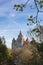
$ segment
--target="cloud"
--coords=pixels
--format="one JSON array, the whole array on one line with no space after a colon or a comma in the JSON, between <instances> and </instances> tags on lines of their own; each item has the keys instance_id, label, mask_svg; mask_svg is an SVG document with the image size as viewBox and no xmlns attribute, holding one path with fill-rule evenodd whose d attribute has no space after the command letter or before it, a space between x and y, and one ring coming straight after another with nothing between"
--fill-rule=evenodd
<instances>
[{"instance_id":1,"label":"cloud","mask_svg":"<svg viewBox=\"0 0 43 65\"><path fill-rule=\"evenodd\" d=\"M8 17L12 18L16 16L15 13L9 13L9 16Z\"/></svg>"},{"instance_id":2,"label":"cloud","mask_svg":"<svg viewBox=\"0 0 43 65\"><path fill-rule=\"evenodd\" d=\"M27 9L24 12L21 13L21 12L17 12L13 9L14 4L16 4L16 3L18 4L18 3L23 3L26 2L27 0L20 0L20 1L19 0L0 0L0 18L1 18L1 21L0 21L0 35L5 37L6 40L6 43L8 47L11 47L12 38L14 37L17 38L18 35L20 31L20 29L26 37L26 34L28 29L27 29L27 26L26 26L26 19L25 18L28 17L28 14L30 15L30 13L28 13ZM29 12L30 12L30 11ZM24 18L24 19L23 18ZM24 20L25 19L25 20Z\"/></svg>"}]
</instances>

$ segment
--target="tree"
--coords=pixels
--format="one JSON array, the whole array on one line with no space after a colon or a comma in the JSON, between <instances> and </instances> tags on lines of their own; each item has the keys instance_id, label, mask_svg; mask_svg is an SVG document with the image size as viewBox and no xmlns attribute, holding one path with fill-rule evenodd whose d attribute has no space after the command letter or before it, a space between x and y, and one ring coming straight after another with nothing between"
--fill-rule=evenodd
<instances>
[{"instance_id":1,"label":"tree","mask_svg":"<svg viewBox=\"0 0 43 65\"><path fill-rule=\"evenodd\" d=\"M29 34L29 32L32 38L35 37L39 37L41 39L40 36L42 33L40 29L41 29L41 24L39 23L43 21L43 20L42 20L38 18L39 14L39 13L43 13L43 0L34 0L34 4L33 2L34 6L35 7L31 6L33 5L29 6L32 10L35 9L36 10L35 14L36 13L35 17L34 15L30 15L30 16L31 17L27 18L29 22L28 21L27 26L34 26L35 24L35 26L31 31L30 29L27 33ZM20 11L23 12L24 10L24 9L29 2L30 1L32 0L28 0L24 3L20 4L14 4L14 8L16 11ZM43 65L43 57L42 59L43 55L43 43L39 46L38 47L38 51L41 56L41 59L39 60L37 65L40 65L38 64ZM33 50L33 56L32 60L34 61L30 62L33 63L35 65L34 63L38 62L37 61L36 56L38 55L34 54L35 52ZM41 40L39 41L43 42ZM41 16L40 17L41 19ZM35 43L35 42L34 41L34 43ZM24 60L24 62L25 62L25 61ZM28 65L29 65L29 64L28 63ZM31 65L32 65L33 64L31 64Z\"/></svg>"},{"instance_id":2,"label":"tree","mask_svg":"<svg viewBox=\"0 0 43 65\"><path fill-rule=\"evenodd\" d=\"M29 31L28 30L28 35L30 32L32 38L34 34L36 37L40 37L39 36L41 33L40 28L39 30L41 20L38 19L39 14L38 16L39 13L43 13L43 0L34 0L34 3L32 4L35 4L33 9L32 5L29 7L33 10L34 9L36 9L36 15L35 16L31 15L30 16L28 19L29 23L28 21L27 26L31 25L29 26L33 25L31 26L37 25L33 28L35 29L33 29ZM32 0L28 0L23 4L24 3L20 4L14 4L14 9L17 11L21 11L22 13L24 9L29 2L30 1ZM40 15L40 17L41 17L41 16Z\"/></svg>"},{"instance_id":3,"label":"tree","mask_svg":"<svg viewBox=\"0 0 43 65\"><path fill-rule=\"evenodd\" d=\"M30 44L30 43L27 45L25 45L21 48L15 48L13 51L14 63L17 65L38 65L40 60L40 54L38 52L37 48Z\"/></svg>"},{"instance_id":4,"label":"tree","mask_svg":"<svg viewBox=\"0 0 43 65\"><path fill-rule=\"evenodd\" d=\"M12 65L13 63L13 58L11 54L12 53L10 49L7 48L4 41L6 39L4 39L0 37L0 65Z\"/></svg>"},{"instance_id":5,"label":"tree","mask_svg":"<svg viewBox=\"0 0 43 65\"><path fill-rule=\"evenodd\" d=\"M7 52L7 48L5 44L4 46L1 36L0 39L0 65L6 65L7 63L6 64L7 60L7 55L8 57Z\"/></svg>"}]
</instances>

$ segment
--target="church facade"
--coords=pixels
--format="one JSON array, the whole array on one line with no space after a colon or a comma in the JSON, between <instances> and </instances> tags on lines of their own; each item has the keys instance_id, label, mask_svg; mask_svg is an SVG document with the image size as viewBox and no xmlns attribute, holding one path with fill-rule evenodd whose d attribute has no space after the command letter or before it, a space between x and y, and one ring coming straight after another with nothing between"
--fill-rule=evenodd
<instances>
[{"instance_id":1,"label":"church facade","mask_svg":"<svg viewBox=\"0 0 43 65\"><path fill-rule=\"evenodd\" d=\"M13 38L12 43L12 48L13 50L16 46L16 48L21 48L28 43L29 43L28 38L25 40L21 32L20 30L20 32L17 39L15 41L15 38Z\"/></svg>"}]
</instances>

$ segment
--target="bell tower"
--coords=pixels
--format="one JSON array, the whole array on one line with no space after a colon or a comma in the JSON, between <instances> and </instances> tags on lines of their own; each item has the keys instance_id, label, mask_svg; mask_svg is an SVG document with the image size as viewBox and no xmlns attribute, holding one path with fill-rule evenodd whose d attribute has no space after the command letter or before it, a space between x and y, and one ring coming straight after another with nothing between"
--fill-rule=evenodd
<instances>
[{"instance_id":1,"label":"bell tower","mask_svg":"<svg viewBox=\"0 0 43 65\"><path fill-rule=\"evenodd\" d=\"M18 36L17 41L18 47L22 47L23 43L23 36L21 30Z\"/></svg>"}]
</instances>

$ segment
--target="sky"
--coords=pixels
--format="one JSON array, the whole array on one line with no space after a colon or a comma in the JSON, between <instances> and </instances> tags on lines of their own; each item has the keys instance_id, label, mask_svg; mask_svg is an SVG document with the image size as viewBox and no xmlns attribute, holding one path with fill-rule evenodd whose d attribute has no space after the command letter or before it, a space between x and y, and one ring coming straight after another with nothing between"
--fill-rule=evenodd
<instances>
[{"instance_id":1,"label":"sky","mask_svg":"<svg viewBox=\"0 0 43 65\"><path fill-rule=\"evenodd\" d=\"M32 10L28 7L32 5L30 4L32 4L34 8L33 0L30 1L25 8L23 12L19 12L18 10L18 12L14 10L14 4L21 4L26 2L28 0L0 0L0 36L4 36L6 41L6 44L8 48L11 48L11 45L13 37L16 38L17 38L18 35L21 29L23 35L25 36L23 37L27 37L27 32L29 28L30 30L30 27L27 27L27 22L28 22L27 18L31 15L35 15L36 13L35 14L36 10L34 10L36 9ZM38 14L41 15L41 18L43 14L39 14L41 13ZM40 16L39 17L40 19ZM42 19L43 19L43 18L42 17ZM43 22L42 21L42 23L43 23Z\"/></svg>"}]
</instances>

